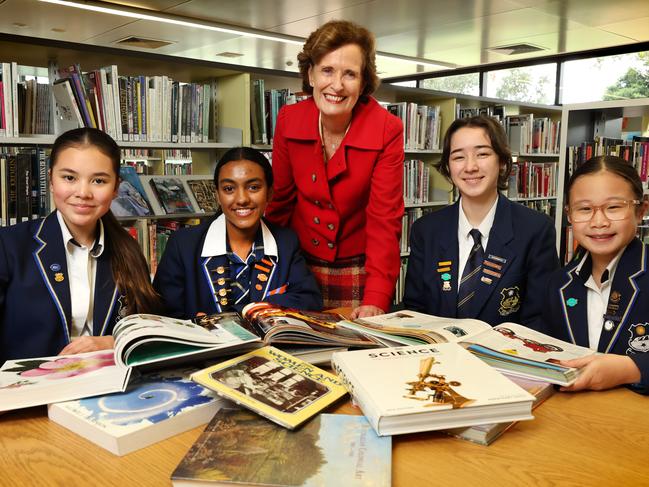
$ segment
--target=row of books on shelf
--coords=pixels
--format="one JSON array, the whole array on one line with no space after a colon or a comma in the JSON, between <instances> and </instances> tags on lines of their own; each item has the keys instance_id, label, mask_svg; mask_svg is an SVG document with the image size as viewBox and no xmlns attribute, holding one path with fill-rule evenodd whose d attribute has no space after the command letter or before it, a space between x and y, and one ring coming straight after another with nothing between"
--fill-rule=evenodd
<instances>
[{"instance_id":1,"label":"row of books on shelf","mask_svg":"<svg viewBox=\"0 0 649 487\"><path fill-rule=\"evenodd\" d=\"M385 103L385 106L388 111L401 119L404 127L404 148L407 150L440 150L441 124L441 117L440 106L419 105L412 102Z\"/></svg>"},{"instance_id":2,"label":"row of books on shelf","mask_svg":"<svg viewBox=\"0 0 649 487\"><path fill-rule=\"evenodd\" d=\"M262 79L253 79L251 85L251 104L251 131L253 144L263 145L272 144L276 123L277 116L280 110L284 105L293 104L309 97L305 92L292 92L289 88L265 90L265 81Z\"/></svg>"},{"instance_id":3,"label":"row of books on shelf","mask_svg":"<svg viewBox=\"0 0 649 487\"><path fill-rule=\"evenodd\" d=\"M556 197L557 191L558 162L536 162L519 160L512 165L512 170L508 182L508 188L507 195L511 198L527 198L550 197Z\"/></svg>"},{"instance_id":4,"label":"row of books on shelf","mask_svg":"<svg viewBox=\"0 0 649 487\"><path fill-rule=\"evenodd\" d=\"M517 421L533 419L532 409L553 393L552 384L568 385L578 378L579 370L559 365L564 360L591 355L594 351L563 342L511 322L494 327L479 321L436 317L406 310L352 322L338 315L282 308L263 303L250 303L241 314L225 313L183 321L154 315L132 315L121 320L114 329L115 349L69 356L44 357L6 361L0 370L0 411L48 403L50 419L120 456L212 420L173 475L181 479L212 478L204 472L220 472L222 482L261 482L265 485L285 484L272 478L279 474L275 468L259 468L269 453L264 449L259 461L245 457L255 468L241 467L235 476L227 459L236 453L258 451L261 442L283 451L296 440L304 453L308 437L318 431L335 441L343 434L335 422L354 424L368 437L360 445L383 445L381 468L359 468L377 475L390 467L390 435L437 430L482 444L489 444ZM300 358L306 343L317 348L334 344L329 356L336 376ZM337 420L318 414L348 393L367 418L336 415ZM262 470L274 473L271 477L237 477ZM233 442L232 438L247 431L246 424L258 433ZM281 468L291 475L303 467L293 462ZM324 450L336 450L311 437ZM389 485L389 475L375 485ZM361 350L344 351L353 344ZM332 468L319 461L320 470ZM309 477L319 469L308 468Z\"/></svg>"},{"instance_id":5,"label":"row of books on shelf","mask_svg":"<svg viewBox=\"0 0 649 487\"><path fill-rule=\"evenodd\" d=\"M409 239L412 226L416 220L429 213L430 213L436 209L433 207L418 207L414 208L407 208L402 219L402 234L400 243L401 249L401 253L406 253L410 251Z\"/></svg>"},{"instance_id":6,"label":"row of books on shelf","mask_svg":"<svg viewBox=\"0 0 649 487\"><path fill-rule=\"evenodd\" d=\"M477 107L468 107L458 103L455 106L455 118L469 118L482 115L492 117L503 123L505 116L505 109L504 105L489 105Z\"/></svg>"},{"instance_id":7,"label":"row of books on shelf","mask_svg":"<svg viewBox=\"0 0 649 487\"><path fill-rule=\"evenodd\" d=\"M393 306L401 306L403 298L405 291L405 282L407 270L408 262L408 257L402 257L400 264L399 273L395 287L395 295L393 301Z\"/></svg>"},{"instance_id":8,"label":"row of books on shelf","mask_svg":"<svg viewBox=\"0 0 649 487\"><path fill-rule=\"evenodd\" d=\"M404 175L403 179L404 189L404 201L405 205L412 204L428 203L430 201L431 169L430 165L421 160L404 160Z\"/></svg>"},{"instance_id":9,"label":"row of books on shelf","mask_svg":"<svg viewBox=\"0 0 649 487\"><path fill-rule=\"evenodd\" d=\"M522 154L558 154L560 146L560 128L561 122L553 120L548 117L535 117L531 114L512 115L506 116L504 120L504 127L508 137L509 146L512 152Z\"/></svg>"},{"instance_id":10,"label":"row of books on shelf","mask_svg":"<svg viewBox=\"0 0 649 487\"><path fill-rule=\"evenodd\" d=\"M649 137L643 136L633 136L630 140L607 137L595 137L593 142L583 142L576 146L567 146L566 161L568 174L572 174L578 166L594 156L611 155L623 158L635 167L643 183L647 182L649 178Z\"/></svg>"},{"instance_id":11,"label":"row of books on shelf","mask_svg":"<svg viewBox=\"0 0 649 487\"><path fill-rule=\"evenodd\" d=\"M51 86L46 83L40 83L35 76L24 74L16 62L0 63L0 136L7 137L16 137L20 134L46 134L52 132L51 99Z\"/></svg>"}]
</instances>

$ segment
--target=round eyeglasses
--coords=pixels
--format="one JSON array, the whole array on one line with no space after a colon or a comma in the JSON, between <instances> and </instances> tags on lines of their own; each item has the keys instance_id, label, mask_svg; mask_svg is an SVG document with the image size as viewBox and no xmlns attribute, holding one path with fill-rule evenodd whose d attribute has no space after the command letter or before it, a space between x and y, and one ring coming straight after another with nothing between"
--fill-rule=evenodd
<instances>
[{"instance_id":1,"label":"round eyeglasses","mask_svg":"<svg viewBox=\"0 0 649 487\"><path fill-rule=\"evenodd\" d=\"M642 203L638 200L614 200L601 205L580 204L571 206L566 206L566 211L569 215L572 222L577 223L587 222L591 220L595 214L597 210L600 210L608 220L613 221L623 220L629 217L628 209Z\"/></svg>"}]
</instances>

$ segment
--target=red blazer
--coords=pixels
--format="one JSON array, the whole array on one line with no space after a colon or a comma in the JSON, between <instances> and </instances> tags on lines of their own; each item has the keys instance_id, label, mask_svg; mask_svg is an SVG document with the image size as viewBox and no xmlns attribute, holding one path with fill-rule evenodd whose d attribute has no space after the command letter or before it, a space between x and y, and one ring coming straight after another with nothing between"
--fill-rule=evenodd
<instances>
[{"instance_id":1,"label":"red blazer","mask_svg":"<svg viewBox=\"0 0 649 487\"><path fill-rule=\"evenodd\" d=\"M377 306L385 311L389 309L400 267L400 239L404 209L403 196L403 168L404 154L403 127L400 119L387 112L371 97L367 103L358 102L353 113L351 126L335 156L325 166L318 126L318 109L312 99L283 107L278 115L273 147L274 196L266 211L267 220L277 224L292 227L298 235L303 250L316 257L331 262L338 258L365 255L366 281L363 304Z\"/></svg>"}]
</instances>

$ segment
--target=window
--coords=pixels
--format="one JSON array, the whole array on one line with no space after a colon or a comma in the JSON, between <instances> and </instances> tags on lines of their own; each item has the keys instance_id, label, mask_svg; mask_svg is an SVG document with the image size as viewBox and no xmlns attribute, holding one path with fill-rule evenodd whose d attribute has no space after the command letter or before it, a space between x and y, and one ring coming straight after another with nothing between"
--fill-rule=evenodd
<instances>
[{"instance_id":1,"label":"window","mask_svg":"<svg viewBox=\"0 0 649 487\"><path fill-rule=\"evenodd\" d=\"M562 90L560 102L564 104L608 100L614 100L649 97L649 51L643 52L584 59L583 60L567 61L563 64L562 79Z\"/></svg>"},{"instance_id":2,"label":"window","mask_svg":"<svg viewBox=\"0 0 649 487\"><path fill-rule=\"evenodd\" d=\"M425 79L421 80L420 88L423 88L461 94L479 96L479 73L470 73L468 74L456 75L434 78Z\"/></svg>"},{"instance_id":3,"label":"window","mask_svg":"<svg viewBox=\"0 0 649 487\"><path fill-rule=\"evenodd\" d=\"M405 81L395 82L389 83L396 86L400 86L411 87L416 88L416 81L414 80L409 80Z\"/></svg>"},{"instance_id":4,"label":"window","mask_svg":"<svg viewBox=\"0 0 649 487\"><path fill-rule=\"evenodd\" d=\"M545 104L554 104L555 98L556 70L556 63L545 64L490 71L486 72L486 96L489 97L522 102Z\"/></svg>"}]
</instances>

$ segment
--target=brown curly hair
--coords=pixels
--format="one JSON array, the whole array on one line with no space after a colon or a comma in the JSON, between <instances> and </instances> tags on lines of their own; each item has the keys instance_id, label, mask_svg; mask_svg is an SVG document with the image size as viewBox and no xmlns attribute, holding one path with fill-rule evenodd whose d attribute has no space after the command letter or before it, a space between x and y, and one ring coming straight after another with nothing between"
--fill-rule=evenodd
<instances>
[{"instance_id":1,"label":"brown curly hair","mask_svg":"<svg viewBox=\"0 0 649 487\"><path fill-rule=\"evenodd\" d=\"M310 95L314 92L309 82L309 69L319 63L325 55L343 46L351 44L358 45L361 50L363 58L362 79L364 85L360 97L361 101L367 101L368 97L378 88L380 81L376 73L376 64L375 59L376 51L374 35L368 30L354 22L339 20L333 20L326 23L310 34L297 58L304 91Z\"/></svg>"}]
</instances>

